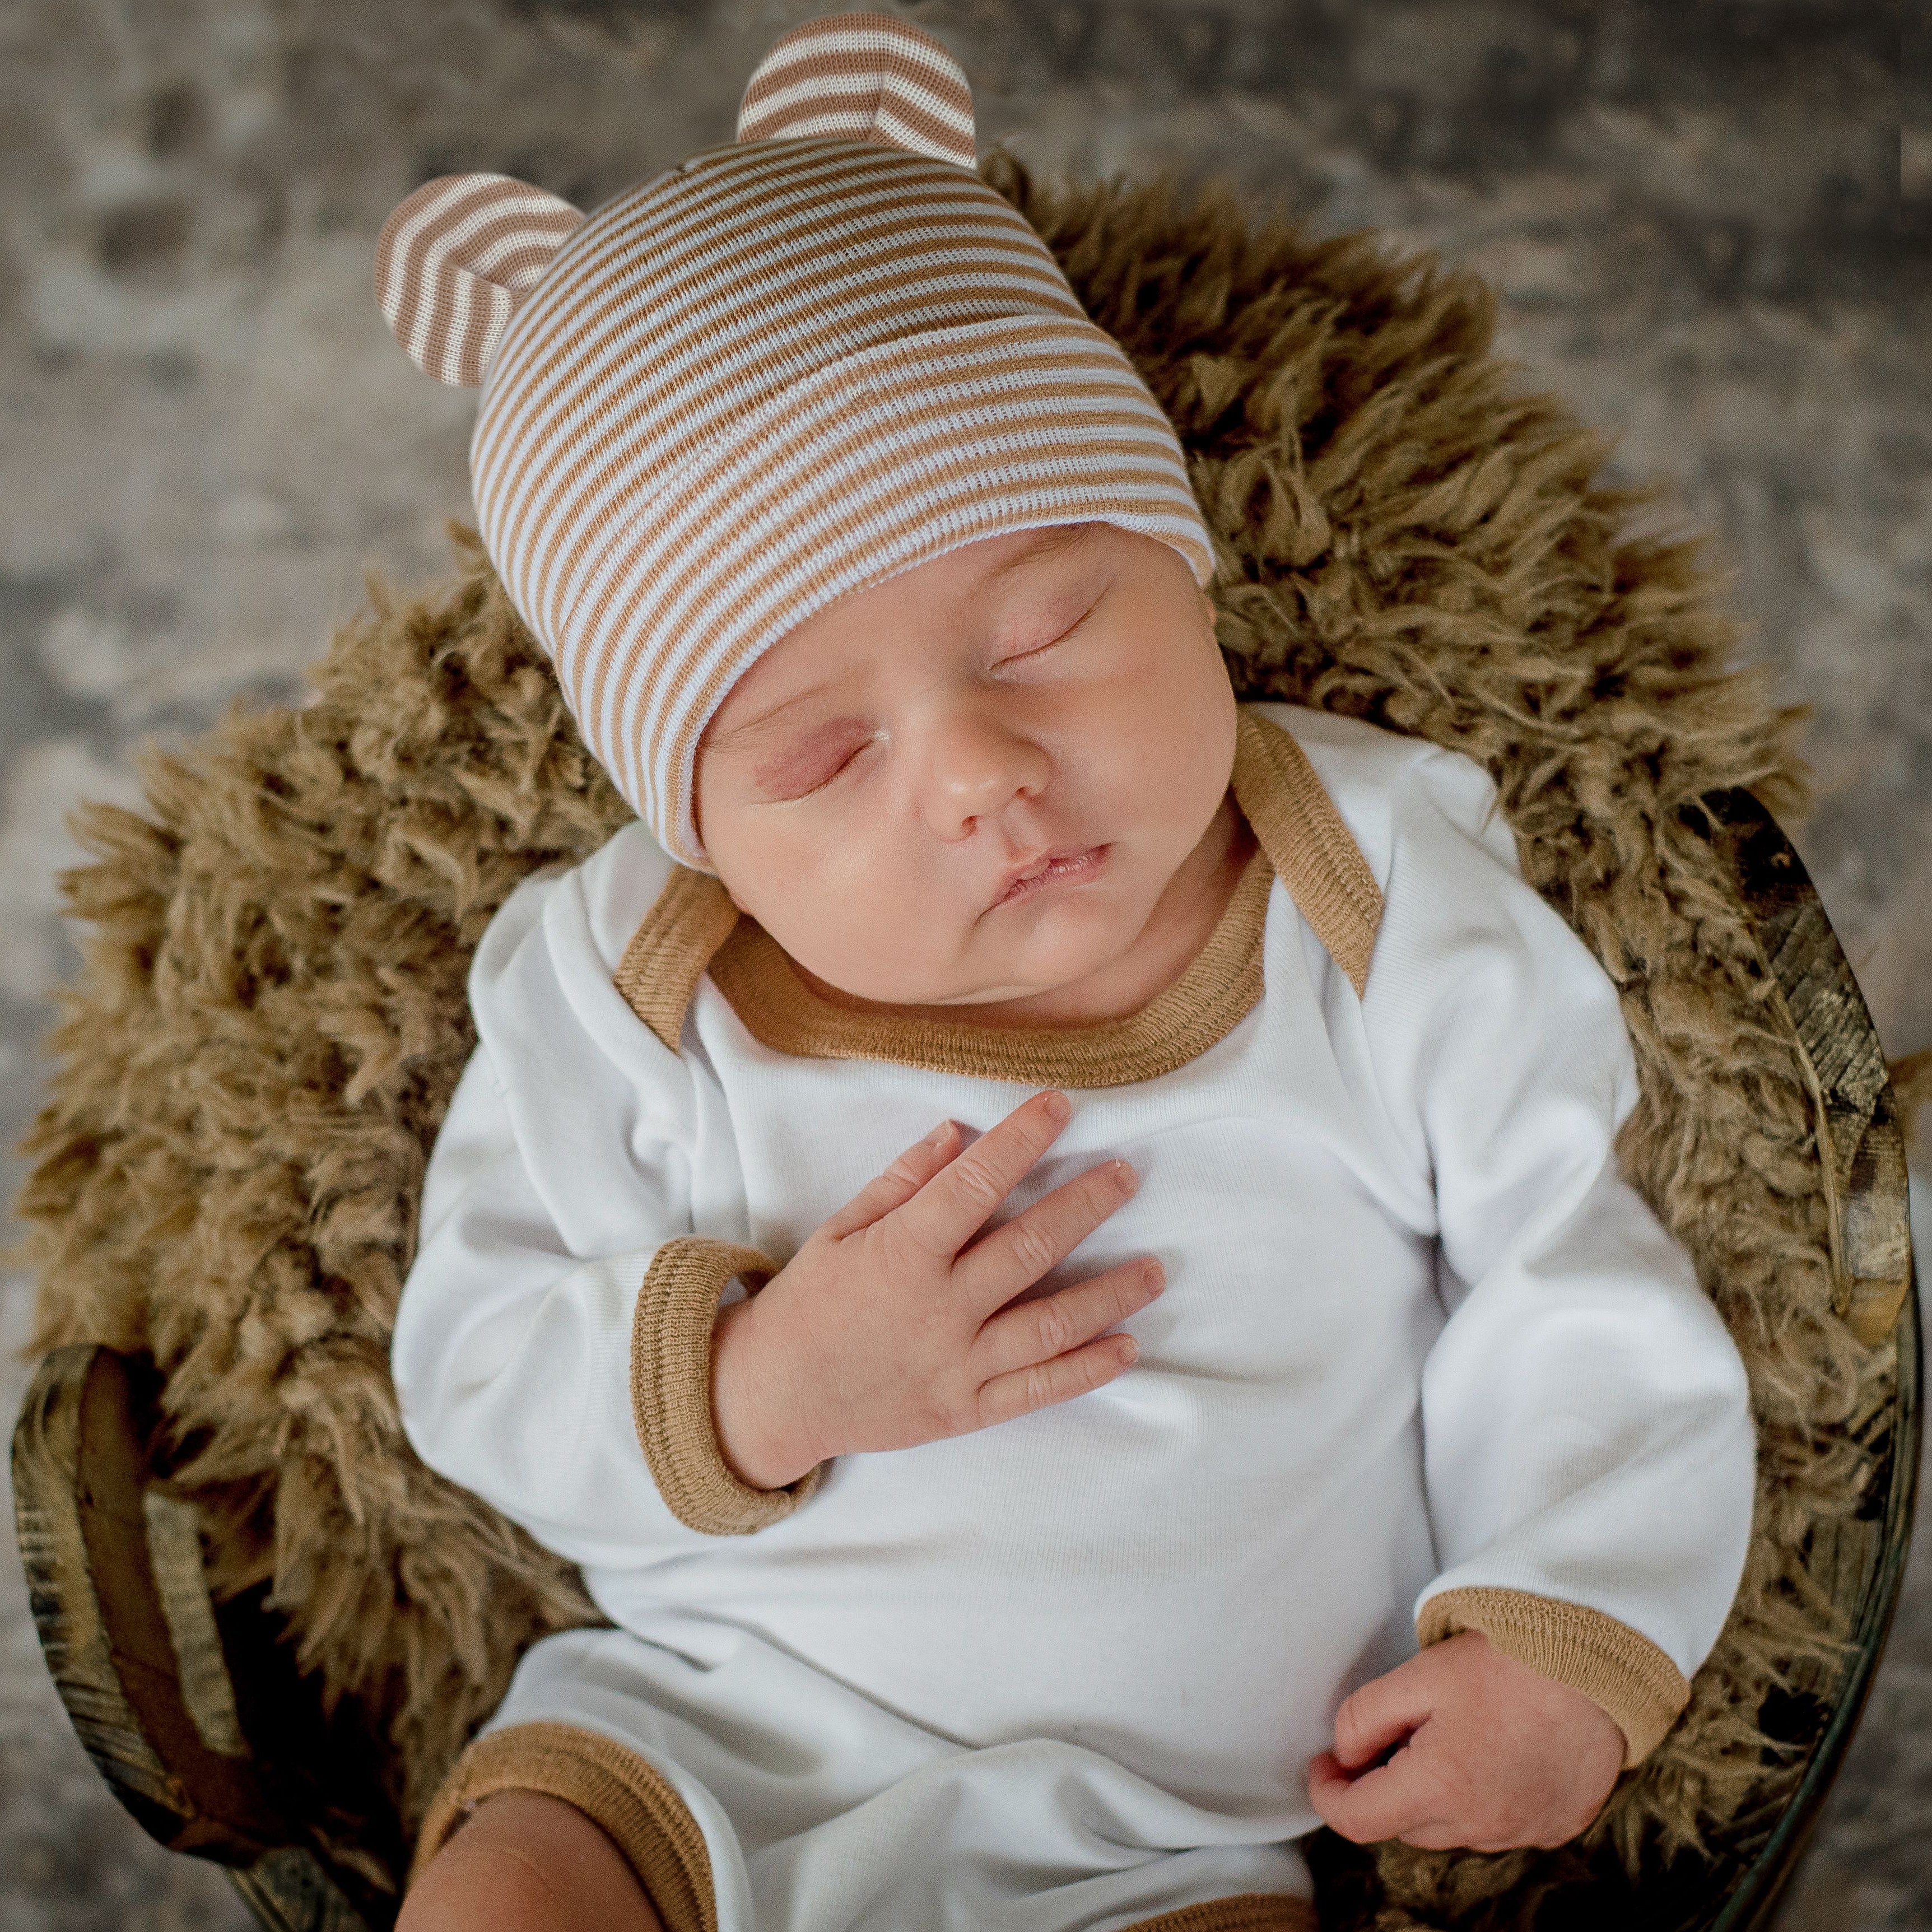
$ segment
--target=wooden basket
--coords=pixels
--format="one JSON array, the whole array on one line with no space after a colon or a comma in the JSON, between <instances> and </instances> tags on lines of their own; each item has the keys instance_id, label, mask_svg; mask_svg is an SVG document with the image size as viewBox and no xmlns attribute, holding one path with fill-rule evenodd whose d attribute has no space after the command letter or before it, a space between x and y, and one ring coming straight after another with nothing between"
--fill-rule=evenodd
<instances>
[{"instance_id":1,"label":"wooden basket","mask_svg":"<svg viewBox=\"0 0 1932 1932\"><path fill-rule=\"evenodd\" d=\"M79 1344L53 1350L40 1364L14 1433L12 1465L19 1538L43 1652L78 1735L110 1789L163 1846L222 1863L262 1925L278 1932L382 1932L394 1920L404 1834L382 1792L380 1744L320 1711L259 1589L217 1607L206 1585L194 1512L154 1459L155 1374L147 1358ZM1766 1702L1762 1728L1806 1753L1803 1777L1784 1808L1736 1836L1735 1849L1708 1862L1680 1860L1646 1880L1633 1900L1623 1874L1604 1869L1588 1902L1573 1885L1550 1891L1536 1909L1536 1925L1570 1929L1598 1922L1616 1893L1615 1922L1675 1932L1741 1932L1766 1924L1797 1864L1862 1712L1896 1604L1907 1551L1919 1458L1922 1334L1910 1264L1904 1146L1874 1028L1848 965L1798 857L1769 816L1748 793L1707 797L1813 1087L1844 1292L1840 1314L1875 1346L1889 1336L1897 1363L1886 1399L1858 1432L1863 1490L1857 1513L1818 1527L1832 1542L1826 1573L1852 1641L1841 1664ZM1372 1875L1360 1856L1333 1840L1311 1855L1324 1886L1324 1924L1365 1922L1373 1909Z\"/></svg>"}]
</instances>

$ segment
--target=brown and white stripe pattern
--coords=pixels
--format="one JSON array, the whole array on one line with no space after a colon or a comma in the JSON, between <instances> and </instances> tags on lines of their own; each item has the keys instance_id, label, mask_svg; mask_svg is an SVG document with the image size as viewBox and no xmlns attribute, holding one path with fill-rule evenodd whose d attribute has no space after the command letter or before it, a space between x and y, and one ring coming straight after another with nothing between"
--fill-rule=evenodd
<instances>
[{"instance_id":1,"label":"brown and white stripe pattern","mask_svg":"<svg viewBox=\"0 0 1932 1932\"><path fill-rule=\"evenodd\" d=\"M747 125L783 125L787 134L709 150L611 201L569 232L511 315L490 357L472 447L472 478L483 538L514 602L550 654L585 740L662 842L686 864L705 865L691 812L696 745L725 693L766 649L832 599L978 538L1059 522L1106 520L1172 544L1204 584L1213 560L1173 429L1117 344L1088 320L1050 251L1016 211L970 171L970 106L960 76L952 153L890 133L882 108L863 132L802 134L814 86L850 93L848 69L806 70L820 54L872 61L879 99L913 100L905 72L944 105L931 38L880 15L840 16L782 41L747 94ZM765 95L772 119L753 115L752 98L771 74L790 77Z\"/></svg>"},{"instance_id":2,"label":"brown and white stripe pattern","mask_svg":"<svg viewBox=\"0 0 1932 1932\"><path fill-rule=\"evenodd\" d=\"M584 219L580 211L556 196L500 174L480 173L436 178L416 190L392 212L378 238L374 277L378 303L394 334L418 368L448 385L477 386L520 297L540 280L562 242Z\"/></svg>"},{"instance_id":3,"label":"brown and white stripe pattern","mask_svg":"<svg viewBox=\"0 0 1932 1932\"><path fill-rule=\"evenodd\" d=\"M831 136L876 140L971 168L976 158L974 116L966 76L951 55L930 34L886 14L856 11L808 22L780 39L761 63L744 95L736 131L740 141Z\"/></svg>"}]
</instances>

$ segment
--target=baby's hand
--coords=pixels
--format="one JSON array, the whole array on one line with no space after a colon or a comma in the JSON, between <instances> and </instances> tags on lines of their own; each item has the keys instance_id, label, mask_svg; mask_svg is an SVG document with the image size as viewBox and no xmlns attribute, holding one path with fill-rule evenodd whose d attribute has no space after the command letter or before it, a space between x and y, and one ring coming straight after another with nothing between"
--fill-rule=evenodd
<instances>
[{"instance_id":1,"label":"baby's hand","mask_svg":"<svg viewBox=\"0 0 1932 1932\"><path fill-rule=\"evenodd\" d=\"M1124 1161L1105 1163L1065 1184L983 1239L973 1238L1057 1137L1071 1112L1064 1096L1050 1091L1031 1097L961 1153L958 1125L946 1121L820 1226L759 1294L722 1311L713 1337L713 1400L721 1448L742 1480L764 1489L788 1486L824 1459L844 1453L899 1448L972 1431L1097 1388L1130 1366L1138 1353L1132 1338L1102 1333L1151 1300L1165 1285L1159 1262L1141 1258L1013 1308L1005 1305L1045 1274L1132 1194L1136 1179Z\"/></svg>"},{"instance_id":2,"label":"baby's hand","mask_svg":"<svg viewBox=\"0 0 1932 1932\"><path fill-rule=\"evenodd\" d=\"M1334 1831L1358 1844L1398 1838L1415 1847L1495 1852L1522 1846L1554 1847L1575 1837L1596 1817L1622 1768L1625 1742L1617 1724L1586 1696L1496 1651L1480 1634L1466 1631L1438 1643L1354 1692L1336 1713L1334 1752L1322 1754L1310 1766L1310 1792L1315 1809ZM1392 1744L1400 1746L1385 1763L1378 1761Z\"/></svg>"}]
</instances>

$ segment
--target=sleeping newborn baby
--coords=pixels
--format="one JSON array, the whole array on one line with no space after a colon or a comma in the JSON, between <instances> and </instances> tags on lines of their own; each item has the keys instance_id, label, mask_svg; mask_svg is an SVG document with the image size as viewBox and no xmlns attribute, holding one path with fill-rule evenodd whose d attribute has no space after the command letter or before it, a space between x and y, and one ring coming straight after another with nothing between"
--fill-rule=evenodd
<instances>
[{"instance_id":1,"label":"sleeping newborn baby","mask_svg":"<svg viewBox=\"0 0 1932 1932\"><path fill-rule=\"evenodd\" d=\"M423 1459L576 1563L610 1624L539 1642L430 1808L401 1926L752 1932L1251 1932L1314 1926L1306 1833L1488 1850L1565 1840L1670 1727L1730 1608L1749 1537L1754 1448L1742 1365L1684 1256L1618 1174L1612 1144L1636 1092L1615 991L1581 943L1522 879L1486 776L1457 754L1324 712L1236 701L1204 592L1214 559L1170 424L1025 224L976 177L964 79L929 36L881 16L840 15L781 40L748 89L739 136L583 216L504 176L444 177L410 197L383 232L378 291L395 333L426 370L482 387L472 466L484 540L586 737L639 815L582 866L521 886L485 933L470 981L478 1041L434 1149L392 1357L405 1426Z\"/></svg>"}]
</instances>

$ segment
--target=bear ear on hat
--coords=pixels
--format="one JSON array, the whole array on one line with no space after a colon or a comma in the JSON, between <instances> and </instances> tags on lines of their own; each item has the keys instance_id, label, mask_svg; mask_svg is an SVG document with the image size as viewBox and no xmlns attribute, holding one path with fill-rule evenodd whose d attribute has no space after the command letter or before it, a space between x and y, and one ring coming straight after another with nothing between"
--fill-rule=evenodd
<instances>
[{"instance_id":1,"label":"bear ear on hat","mask_svg":"<svg viewBox=\"0 0 1932 1932\"><path fill-rule=\"evenodd\" d=\"M824 16L796 28L778 40L754 72L743 98L737 128L739 141L842 136L901 148L973 170L976 160L976 129L970 88L960 64L932 34L888 14L852 11Z\"/></svg>"},{"instance_id":2,"label":"bear ear on hat","mask_svg":"<svg viewBox=\"0 0 1932 1932\"><path fill-rule=\"evenodd\" d=\"M586 218L580 210L554 195L503 175L482 172L438 177L417 189L394 209L381 232L376 250L375 284L378 304L394 334L418 368L448 385L476 387L517 304L541 277L558 250Z\"/></svg>"}]
</instances>

